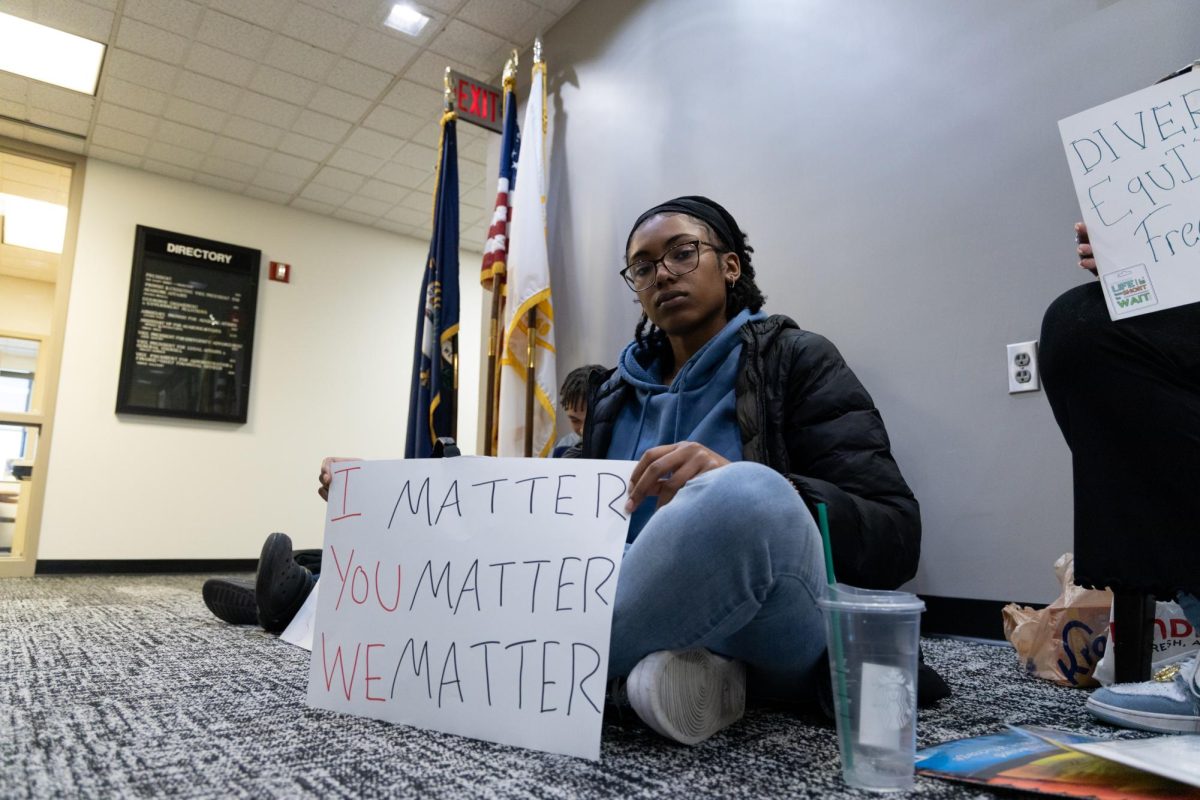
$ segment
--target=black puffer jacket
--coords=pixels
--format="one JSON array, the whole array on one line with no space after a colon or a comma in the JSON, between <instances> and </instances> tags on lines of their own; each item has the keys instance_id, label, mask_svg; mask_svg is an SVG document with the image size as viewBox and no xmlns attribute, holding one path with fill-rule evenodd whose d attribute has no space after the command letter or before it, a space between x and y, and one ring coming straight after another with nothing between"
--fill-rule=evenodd
<instances>
[{"instance_id":1,"label":"black puffer jacket","mask_svg":"<svg viewBox=\"0 0 1200 800\"><path fill-rule=\"evenodd\" d=\"M791 319L778 315L744 325L740 332L743 343L736 384L736 406L745 459L765 464L786 476L799 491L815 517L815 503L827 504L836 574L840 582L866 588L895 588L916 574L920 545L919 506L893 459L883 421L872 400L831 342L819 335L800 329ZM633 390L615 371L594 374L580 455L592 458L605 458L620 409Z\"/></svg>"}]
</instances>

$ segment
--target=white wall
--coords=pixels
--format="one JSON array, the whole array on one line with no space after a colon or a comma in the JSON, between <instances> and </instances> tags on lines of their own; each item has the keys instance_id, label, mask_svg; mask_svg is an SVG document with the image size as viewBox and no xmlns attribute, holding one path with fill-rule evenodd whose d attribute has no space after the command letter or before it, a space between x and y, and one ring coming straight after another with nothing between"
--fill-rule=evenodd
<instances>
[{"instance_id":1,"label":"white wall","mask_svg":"<svg viewBox=\"0 0 1200 800\"><path fill-rule=\"evenodd\" d=\"M320 547L324 507L316 493L319 462L326 454L396 459L403 456L418 292L428 243L98 161L88 162L67 325L39 554L40 559L254 558L268 532L285 530L300 547ZM263 250L253 357L249 417L244 425L114 414L135 229L137 223ZM462 280L460 440L475 442L479 282ZM267 281L266 266L271 259L293 264L291 284ZM462 253L463 274L471 278L481 256Z\"/></svg>"},{"instance_id":2,"label":"white wall","mask_svg":"<svg viewBox=\"0 0 1200 800\"><path fill-rule=\"evenodd\" d=\"M1004 345L1038 338L1042 311L1056 295L1087 277L1076 268L1071 226L1079 215L1056 120L1142 87L1200 54L1200 20L1195 4L1176 0L769 0L607 0L579 5L544 37L555 118L550 221L559 372L589 361L611 364L633 331L638 309L617 274L629 225L642 210L678 194L707 194L727 206L750 236L768 308L832 338L873 395L889 428L898 461L921 502L925 535L917 589L936 596L1049 601L1056 592L1051 562L1072 547L1070 460L1043 394L1007 395Z\"/></svg>"}]
</instances>

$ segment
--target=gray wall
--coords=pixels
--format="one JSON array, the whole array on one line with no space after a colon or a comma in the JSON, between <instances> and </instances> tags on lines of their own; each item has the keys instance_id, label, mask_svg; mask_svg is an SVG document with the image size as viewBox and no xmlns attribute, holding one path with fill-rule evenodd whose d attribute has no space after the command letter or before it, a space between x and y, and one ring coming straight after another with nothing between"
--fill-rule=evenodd
<instances>
[{"instance_id":1,"label":"gray wall","mask_svg":"<svg viewBox=\"0 0 1200 800\"><path fill-rule=\"evenodd\" d=\"M633 298L616 274L630 222L649 205L682 193L706 193L727 206L750 236L769 311L784 313L833 340L873 395L889 428L898 461L922 504L925 535L917 591L943 596L1048 601L1056 594L1051 562L1072 547L1070 460L1042 393L1007 395L1005 344L1037 338L1042 311L1056 295L1087 277L1075 267L1071 225L1079 215L1056 124L1058 119L1142 87L1200 54L1200 20L1194 3L1157 0L819 0L774 3L763 0L587 0L544 37L554 112L550 226L560 379L575 364L613 361L638 319Z\"/></svg>"}]
</instances>

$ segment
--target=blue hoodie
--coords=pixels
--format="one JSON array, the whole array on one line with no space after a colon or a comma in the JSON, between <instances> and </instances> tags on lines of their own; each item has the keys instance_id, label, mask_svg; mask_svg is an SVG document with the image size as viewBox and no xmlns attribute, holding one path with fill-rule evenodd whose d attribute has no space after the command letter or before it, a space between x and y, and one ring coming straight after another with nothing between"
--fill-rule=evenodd
<instances>
[{"instance_id":1,"label":"blue hoodie","mask_svg":"<svg viewBox=\"0 0 1200 800\"><path fill-rule=\"evenodd\" d=\"M647 364L648 354L634 341L622 353L618 366L619 376L634 388L633 398L623 406L616 421L606 458L637 460L649 448L681 441L696 441L732 462L741 460L742 444L736 415L735 384L742 344L738 333L743 324L767 317L762 311L753 314L744 308L683 365L669 387L662 383L662 368L657 359ZM632 543L655 509L658 497L647 498L635 511L631 519L627 541Z\"/></svg>"}]
</instances>

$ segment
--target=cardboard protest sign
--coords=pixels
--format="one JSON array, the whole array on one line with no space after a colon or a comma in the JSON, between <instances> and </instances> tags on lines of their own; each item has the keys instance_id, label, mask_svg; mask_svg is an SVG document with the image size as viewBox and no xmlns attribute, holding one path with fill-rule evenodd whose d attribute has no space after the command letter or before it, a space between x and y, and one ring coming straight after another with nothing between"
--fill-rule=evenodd
<instances>
[{"instance_id":1,"label":"cardboard protest sign","mask_svg":"<svg viewBox=\"0 0 1200 800\"><path fill-rule=\"evenodd\" d=\"M1061 120L1059 126L1077 195L1093 248L1110 316L1117 320L1200 301L1200 185L1194 181L1200 177L1200 75L1195 71Z\"/></svg>"},{"instance_id":2,"label":"cardboard protest sign","mask_svg":"<svg viewBox=\"0 0 1200 800\"><path fill-rule=\"evenodd\" d=\"M329 497L320 594L313 634L308 699L312 706L535 749L598 760L612 614L628 519L623 510L632 462L458 457L335 464Z\"/></svg>"}]
</instances>

